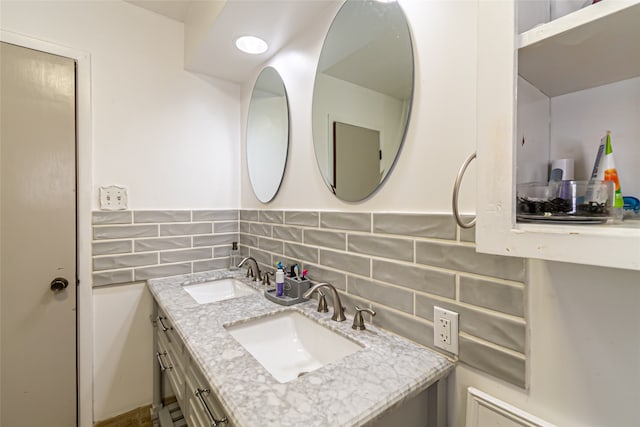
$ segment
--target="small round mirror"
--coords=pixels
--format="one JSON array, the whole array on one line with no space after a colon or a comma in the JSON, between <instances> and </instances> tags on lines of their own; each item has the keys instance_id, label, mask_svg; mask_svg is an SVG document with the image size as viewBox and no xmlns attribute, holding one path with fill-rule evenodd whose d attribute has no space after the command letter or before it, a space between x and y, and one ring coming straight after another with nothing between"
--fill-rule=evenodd
<instances>
[{"instance_id":1,"label":"small round mirror","mask_svg":"<svg viewBox=\"0 0 640 427\"><path fill-rule=\"evenodd\" d=\"M264 203L271 201L278 192L284 174L287 158L289 139L289 115L287 94L282 79L276 70L271 67L265 67L258 77L254 86L250 102L247 122L246 145L246 151L248 171L253 190L259 200Z\"/></svg>"},{"instance_id":2,"label":"small round mirror","mask_svg":"<svg viewBox=\"0 0 640 427\"><path fill-rule=\"evenodd\" d=\"M314 84L312 128L315 154L319 168L326 184L340 200L355 202L367 198L380 186L393 168L403 141L410 114L413 90L414 72L412 42L406 17L398 3L373 0L347 0L337 14L326 36L320 56Z\"/></svg>"}]
</instances>

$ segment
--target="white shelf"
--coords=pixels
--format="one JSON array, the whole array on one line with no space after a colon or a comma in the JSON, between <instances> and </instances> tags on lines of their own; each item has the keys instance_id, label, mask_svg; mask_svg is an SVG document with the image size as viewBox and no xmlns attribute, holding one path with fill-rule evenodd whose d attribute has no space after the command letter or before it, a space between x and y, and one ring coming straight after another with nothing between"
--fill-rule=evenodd
<instances>
[{"instance_id":1,"label":"white shelf","mask_svg":"<svg viewBox=\"0 0 640 427\"><path fill-rule=\"evenodd\" d=\"M518 73L550 98L556 96L640 76L640 0L602 0L602 1L522 33L517 41L518 48Z\"/></svg>"}]
</instances>

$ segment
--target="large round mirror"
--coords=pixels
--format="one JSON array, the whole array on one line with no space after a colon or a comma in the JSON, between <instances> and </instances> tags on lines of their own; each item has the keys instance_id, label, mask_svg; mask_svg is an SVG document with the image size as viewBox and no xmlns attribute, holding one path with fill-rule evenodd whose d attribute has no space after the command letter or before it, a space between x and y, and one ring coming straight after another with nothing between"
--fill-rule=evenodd
<instances>
[{"instance_id":1,"label":"large round mirror","mask_svg":"<svg viewBox=\"0 0 640 427\"><path fill-rule=\"evenodd\" d=\"M246 149L247 163L250 180L254 191L258 199L264 203L271 201L277 193L283 177L287 159L289 139L289 116L287 96L283 81L277 71L271 67L266 67L259 75L254 86L250 102L247 122Z\"/></svg>"},{"instance_id":2,"label":"large round mirror","mask_svg":"<svg viewBox=\"0 0 640 427\"><path fill-rule=\"evenodd\" d=\"M347 0L337 14L326 36L319 60L314 86L312 128L315 153L318 165L325 182L338 198L354 202L367 198L380 186L392 169L402 145L411 109L414 75L412 42L406 17L398 3L373 0Z\"/></svg>"}]
</instances>

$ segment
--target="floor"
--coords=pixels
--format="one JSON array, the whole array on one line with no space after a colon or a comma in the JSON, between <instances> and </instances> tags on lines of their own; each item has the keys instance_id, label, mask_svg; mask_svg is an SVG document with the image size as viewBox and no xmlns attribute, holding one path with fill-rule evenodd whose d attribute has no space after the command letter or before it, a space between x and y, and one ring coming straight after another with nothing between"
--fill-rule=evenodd
<instances>
[{"instance_id":1,"label":"floor","mask_svg":"<svg viewBox=\"0 0 640 427\"><path fill-rule=\"evenodd\" d=\"M150 416L150 411L151 405L138 408L128 412L106 420L95 423L93 427L152 427L152 422Z\"/></svg>"}]
</instances>

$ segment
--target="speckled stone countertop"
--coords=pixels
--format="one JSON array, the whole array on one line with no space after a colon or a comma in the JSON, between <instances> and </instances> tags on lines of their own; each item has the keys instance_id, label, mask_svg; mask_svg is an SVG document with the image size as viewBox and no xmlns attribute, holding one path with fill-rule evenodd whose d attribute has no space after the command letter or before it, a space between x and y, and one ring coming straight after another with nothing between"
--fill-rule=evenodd
<instances>
[{"instance_id":1,"label":"speckled stone countertop","mask_svg":"<svg viewBox=\"0 0 640 427\"><path fill-rule=\"evenodd\" d=\"M316 301L311 301L287 307L270 302L262 294L263 286L250 284L260 291L254 295L207 304L199 304L181 287L186 284L224 277L236 277L248 283L238 272L221 270L195 274L148 280L148 286L156 300L183 341L192 358L196 361L223 405L230 420L238 427L267 426L357 426L369 423L380 417L387 410L413 397L449 373L454 365L442 356L423 347L370 325L363 331L352 330L352 316L342 323L330 320L332 309L327 313L316 313ZM361 344L363 349L287 383L280 383L227 332L224 326L279 312L285 310L295 310L317 321L328 328Z\"/></svg>"}]
</instances>

